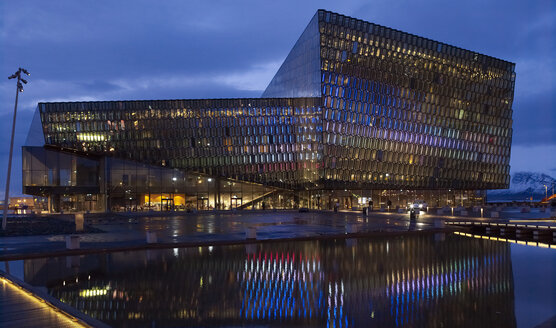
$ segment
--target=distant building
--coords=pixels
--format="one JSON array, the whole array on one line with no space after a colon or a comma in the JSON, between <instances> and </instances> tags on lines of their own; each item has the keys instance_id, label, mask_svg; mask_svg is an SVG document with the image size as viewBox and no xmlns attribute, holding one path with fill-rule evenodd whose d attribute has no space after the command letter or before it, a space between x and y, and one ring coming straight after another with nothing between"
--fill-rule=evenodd
<instances>
[{"instance_id":1,"label":"distant building","mask_svg":"<svg viewBox=\"0 0 556 328\"><path fill-rule=\"evenodd\" d=\"M50 211L90 210L94 211L259 208L280 208L305 207L329 209L336 203L349 208L366 206L372 199L375 207L387 204L404 207L409 200L424 199L432 206L480 203L486 189L508 188L512 130L512 107L515 79L515 64L435 41L319 9L264 92L263 98L39 103L27 144L23 150L23 188L25 193L45 197Z\"/></svg>"}]
</instances>

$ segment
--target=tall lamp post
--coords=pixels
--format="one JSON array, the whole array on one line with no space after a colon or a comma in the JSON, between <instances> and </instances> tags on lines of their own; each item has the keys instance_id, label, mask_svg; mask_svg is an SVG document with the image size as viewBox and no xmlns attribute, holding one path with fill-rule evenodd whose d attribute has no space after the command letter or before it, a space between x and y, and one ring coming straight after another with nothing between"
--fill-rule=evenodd
<instances>
[{"instance_id":1,"label":"tall lamp post","mask_svg":"<svg viewBox=\"0 0 556 328\"><path fill-rule=\"evenodd\" d=\"M6 187L4 205L3 209L2 228L4 230L6 229L8 208L9 208L9 191L11 172L11 167L12 159L15 128L17 109L19 92L23 92L23 84L27 84L27 81L21 77L21 72L27 75L31 74L25 69L20 67L17 72L8 77L8 79L13 79L17 78L16 94L13 119L11 137L9 156L8 163L8 168L6 182Z\"/></svg>"}]
</instances>

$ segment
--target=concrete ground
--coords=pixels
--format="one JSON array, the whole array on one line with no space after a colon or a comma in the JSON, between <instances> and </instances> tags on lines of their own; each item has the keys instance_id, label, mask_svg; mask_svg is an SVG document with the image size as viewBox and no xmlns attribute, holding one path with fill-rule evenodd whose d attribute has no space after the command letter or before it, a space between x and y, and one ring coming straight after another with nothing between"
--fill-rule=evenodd
<instances>
[{"instance_id":1,"label":"concrete ground","mask_svg":"<svg viewBox=\"0 0 556 328\"><path fill-rule=\"evenodd\" d=\"M475 216L453 216L449 213L439 216L435 210L431 210L427 213L422 212L416 221L410 221L408 213L374 212L364 216L361 212L342 211L338 213L327 211L315 211L303 213L289 210L272 211L205 212L176 214L175 216L142 216L138 213L128 216L116 215L92 224L94 228L102 229L105 233L85 233L77 234L80 239L80 250L73 252L113 250L147 247L146 232L156 232L157 244L195 244L245 242L247 228L256 230L256 240L277 240L307 238L320 238L338 236L347 234L386 233L400 233L411 231L439 230L435 222L446 220L491 220L506 221L514 219L530 219L547 218L546 213L541 213L537 208L528 213L521 213L520 209L508 209L500 212L500 219L488 219ZM67 252L65 240L66 235L43 235L39 236L4 237L0 238L0 260L14 259L28 257L59 255Z\"/></svg>"},{"instance_id":2,"label":"concrete ground","mask_svg":"<svg viewBox=\"0 0 556 328\"><path fill-rule=\"evenodd\" d=\"M146 231L155 232L158 243L194 243L242 241L246 239L246 231L249 226L256 229L256 240L322 237L343 234L347 232L401 232L410 230L422 230L432 228L432 221L418 221L411 225L407 214L381 213L373 213L368 216L352 212L314 212L300 213L296 211L240 211L242 212L198 213L186 213L175 216L119 218L112 220L105 220L92 226L102 230L106 233L79 233L81 249L106 249L127 247L135 247L146 244ZM0 239L1 258L13 258L19 255L46 255L65 250L65 235L43 235L38 236L4 237Z\"/></svg>"}]
</instances>

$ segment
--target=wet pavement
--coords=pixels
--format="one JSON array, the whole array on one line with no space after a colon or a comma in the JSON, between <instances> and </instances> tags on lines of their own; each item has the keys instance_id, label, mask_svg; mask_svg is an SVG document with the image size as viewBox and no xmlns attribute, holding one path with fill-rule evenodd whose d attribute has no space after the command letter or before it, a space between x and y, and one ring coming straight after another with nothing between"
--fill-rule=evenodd
<instances>
[{"instance_id":1,"label":"wet pavement","mask_svg":"<svg viewBox=\"0 0 556 328\"><path fill-rule=\"evenodd\" d=\"M146 231L156 233L158 243L196 243L235 241L243 241L246 237L246 229L250 227L256 229L256 240L306 238L340 235L349 232L363 233L370 232L401 232L410 230L415 231L433 228L433 221L422 218L411 223L407 214L381 213L372 213L368 216L364 216L360 213L346 212L335 213L331 212L316 212L300 213L296 211L244 211L246 212L204 213L189 213L177 216L151 217L137 217L125 220L118 219L112 223L94 224L93 227L102 229L106 233L97 233L75 234L80 236L81 249L106 249L146 245ZM33 254L44 254L65 250L65 235L45 235L41 236L6 237L0 239L1 258Z\"/></svg>"},{"instance_id":2,"label":"wet pavement","mask_svg":"<svg viewBox=\"0 0 556 328\"><path fill-rule=\"evenodd\" d=\"M503 222L512 220L545 218L551 215L534 208L528 213L522 213L518 207L501 210L501 219L480 218L480 213L470 213L470 216L458 216L458 212L439 215L432 209L426 213L422 211L417 220L410 222L408 213L372 212L367 216L360 212L345 211L337 213L326 211L315 211L304 213L292 210L272 211L207 212L185 213L173 216L155 216L143 217L135 215L127 217L118 214L114 219L107 218L91 226L106 231L103 233L79 233L81 250L101 250L130 248L146 246L146 231L155 232L158 244L174 244L195 243L204 244L212 242L226 243L246 240L246 229L255 228L257 240L274 240L329 237L350 233L400 233L406 231L418 231L435 229L434 221L447 220L474 220ZM0 259L34 256L46 256L66 251L65 235L44 235L40 236L0 237ZM540 224L552 225L551 221L544 221ZM485 211L483 215L487 216L489 212Z\"/></svg>"}]
</instances>

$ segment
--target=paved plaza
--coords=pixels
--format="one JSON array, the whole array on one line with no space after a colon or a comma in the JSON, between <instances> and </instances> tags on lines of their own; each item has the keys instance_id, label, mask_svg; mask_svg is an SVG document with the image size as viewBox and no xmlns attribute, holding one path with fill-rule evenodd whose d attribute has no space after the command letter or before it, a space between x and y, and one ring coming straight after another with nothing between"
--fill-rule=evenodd
<instances>
[{"instance_id":1,"label":"paved plaza","mask_svg":"<svg viewBox=\"0 0 556 328\"><path fill-rule=\"evenodd\" d=\"M165 244L176 243L232 242L245 240L248 227L256 230L256 240L304 238L317 238L355 232L359 233L374 232L401 232L411 230L423 230L433 228L433 221L422 217L416 221L410 222L408 214L402 213L375 213L365 216L361 213L349 212L312 212L300 213L296 211L239 211L241 212L199 213L186 213L174 216L124 217L107 218L93 221L92 226L106 232L79 234L81 249L109 249L145 245L147 231L156 233L157 242ZM13 257L17 255L36 254L48 255L65 249L65 235L43 235L43 236L0 237L1 257Z\"/></svg>"},{"instance_id":2,"label":"paved plaza","mask_svg":"<svg viewBox=\"0 0 556 328\"><path fill-rule=\"evenodd\" d=\"M90 226L106 232L100 233L78 233L81 250L96 251L142 247L146 247L146 232L155 232L157 244L196 244L237 242L245 241L248 229L255 232L257 240L274 240L333 237L346 234L385 233L402 233L406 231L423 231L441 228L440 221L461 220L496 220L500 222L508 222L512 220L535 220L550 217L550 211L542 212L538 209L533 209L527 213L522 213L519 208L507 208L500 212L500 218L495 219L476 216L462 216L447 209L445 215L439 215L437 209L421 213L416 220L410 220L408 213L374 212L364 215L360 212L345 211L336 213L328 211L314 211L302 213L295 211L253 211L185 213L172 216L141 216L136 214L108 216L100 219L88 220ZM6 237L0 238L1 259L13 259L19 256L46 256L66 251L65 235L53 235ZM555 223L545 220L541 224L550 225ZM489 216L490 212L485 211L482 216Z\"/></svg>"}]
</instances>

